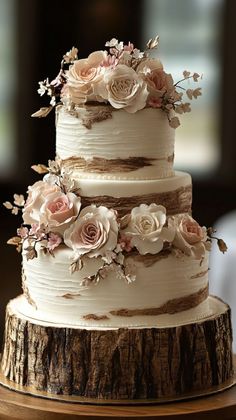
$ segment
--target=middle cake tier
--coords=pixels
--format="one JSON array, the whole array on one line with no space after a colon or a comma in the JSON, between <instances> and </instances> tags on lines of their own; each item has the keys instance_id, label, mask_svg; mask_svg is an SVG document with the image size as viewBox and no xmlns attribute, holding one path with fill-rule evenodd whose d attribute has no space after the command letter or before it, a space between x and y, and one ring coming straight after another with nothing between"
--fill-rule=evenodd
<instances>
[{"instance_id":1,"label":"middle cake tier","mask_svg":"<svg viewBox=\"0 0 236 420\"><path fill-rule=\"evenodd\" d=\"M70 247L70 241L60 245L54 251L53 255L45 251L43 243L36 244L37 258L27 258L27 243L23 250L23 288L26 299L22 309L29 315L45 321L97 327L112 326L135 326L170 325L183 319L188 323L209 315L208 294L208 252L201 244L201 255L196 257L192 252L188 256L177 248L173 248L167 238L162 250L155 251L150 243L148 248L139 253L139 246L124 250L123 257L116 250L109 263L109 252L92 257L88 254L83 256L81 264L77 261L75 270L72 268L77 254ZM159 206L161 212L165 206L167 217L180 218L191 213L191 196L192 190L190 174L178 171L175 176L161 180L138 181L81 179L78 183L82 212L86 211L85 224L93 208L103 207L114 210L118 221L128 217L135 208L140 209L144 205ZM149 215L144 222L149 223Z\"/></svg>"},{"instance_id":2,"label":"middle cake tier","mask_svg":"<svg viewBox=\"0 0 236 420\"><path fill-rule=\"evenodd\" d=\"M83 206L92 204L99 205L103 205L109 208L112 208L118 212L119 216L122 216L141 204L149 204L154 203L159 204L165 207L168 215L183 213L191 213L192 197L192 186L191 177L188 173L176 171L174 176L162 179L150 180L117 180L97 179L92 177L86 179L82 178L78 179L79 192L83 200Z\"/></svg>"}]
</instances>

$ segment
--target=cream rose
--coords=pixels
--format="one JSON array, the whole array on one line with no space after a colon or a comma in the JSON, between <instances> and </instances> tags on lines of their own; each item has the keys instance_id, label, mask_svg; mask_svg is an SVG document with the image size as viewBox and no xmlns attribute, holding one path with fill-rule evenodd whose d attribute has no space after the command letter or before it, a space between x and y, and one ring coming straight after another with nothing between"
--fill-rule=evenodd
<instances>
[{"instance_id":1,"label":"cream rose","mask_svg":"<svg viewBox=\"0 0 236 420\"><path fill-rule=\"evenodd\" d=\"M63 234L64 230L76 219L79 213L81 205L81 199L73 193L69 193L65 194L60 191L58 191L47 195L43 204L40 209L41 218L41 222L45 224L51 231Z\"/></svg>"},{"instance_id":2,"label":"cream rose","mask_svg":"<svg viewBox=\"0 0 236 420\"><path fill-rule=\"evenodd\" d=\"M122 64L118 64L114 69L109 69L104 75L103 80L96 85L95 92L104 99L109 101L109 102L113 107L118 109L123 108L128 112L133 113L145 107L148 93L145 81L132 68Z\"/></svg>"},{"instance_id":3,"label":"cream rose","mask_svg":"<svg viewBox=\"0 0 236 420\"><path fill-rule=\"evenodd\" d=\"M41 216L40 210L46 198L49 194L61 191L59 187L50 183L43 181L39 181L28 187L28 197L25 204L23 211L23 220L25 224L30 224L39 223Z\"/></svg>"},{"instance_id":4,"label":"cream rose","mask_svg":"<svg viewBox=\"0 0 236 420\"><path fill-rule=\"evenodd\" d=\"M143 255L148 253L155 254L161 251L163 247L165 241L171 242L174 239L175 231L173 227L168 228L164 226L166 223L166 210L163 206L153 203L149 205L142 204L138 207L133 208L131 212L131 216L130 221L128 225L124 230L125 235L131 237L131 245L136 247L140 253Z\"/></svg>"},{"instance_id":5,"label":"cream rose","mask_svg":"<svg viewBox=\"0 0 236 420\"><path fill-rule=\"evenodd\" d=\"M163 70L163 66L160 60L155 58L146 58L148 59L143 59L140 63L137 68L137 73L141 72L142 73L150 72L154 70Z\"/></svg>"},{"instance_id":6,"label":"cream rose","mask_svg":"<svg viewBox=\"0 0 236 420\"><path fill-rule=\"evenodd\" d=\"M173 246L178 249L179 249L187 255L192 255L197 259L201 259L205 255L206 249L209 249L209 244L207 241L207 232L205 227L201 227L190 215L180 215L176 216L169 217L169 225L175 228L176 232L175 237L173 241Z\"/></svg>"},{"instance_id":7,"label":"cream rose","mask_svg":"<svg viewBox=\"0 0 236 420\"><path fill-rule=\"evenodd\" d=\"M66 89L63 91L62 96L69 96L72 101L77 104L85 102L89 100L100 100L94 94L94 87L102 77L102 76L105 71L105 67L101 65L103 61L107 59L107 51L95 51L88 56L88 58L84 59L76 60L66 73L67 82Z\"/></svg>"},{"instance_id":8,"label":"cream rose","mask_svg":"<svg viewBox=\"0 0 236 420\"><path fill-rule=\"evenodd\" d=\"M117 244L118 226L115 212L103 206L97 207L94 205L83 208L78 218L64 233L64 241L66 245L74 250L76 255L79 257L85 254L89 257L105 256L107 251L111 251L114 250Z\"/></svg>"}]
</instances>

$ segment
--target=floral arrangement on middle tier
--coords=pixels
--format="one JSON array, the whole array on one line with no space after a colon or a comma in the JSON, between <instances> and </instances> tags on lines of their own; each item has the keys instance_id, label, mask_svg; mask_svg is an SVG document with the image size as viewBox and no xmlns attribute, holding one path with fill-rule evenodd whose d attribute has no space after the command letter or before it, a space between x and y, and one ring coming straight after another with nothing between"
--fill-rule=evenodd
<instances>
[{"instance_id":1,"label":"floral arrangement on middle tier","mask_svg":"<svg viewBox=\"0 0 236 420\"><path fill-rule=\"evenodd\" d=\"M98 259L101 263L100 268L93 276L83 279L83 283L97 282L106 276L109 270L116 270L117 276L123 277L127 282L135 281L135 270L126 264L127 257L137 254L144 255L155 255L169 252L173 253L178 257L185 255L201 261L211 246L212 230L200 226L188 213L167 216L165 207L159 203L144 204L132 208L130 212L121 217L116 210L100 205L83 205L83 198L80 194L79 186L68 173L61 169L60 161L49 161L48 167L41 165L35 165L31 167L37 172L44 174L43 180L38 181L28 188L28 196L25 202L24 195L14 195L14 203L7 202L3 204L15 215L22 211L23 222L17 231L17 236L10 239L8 243L16 246L19 253L23 249L27 260L37 258L39 246L43 252L51 254L54 258L54 250L62 245L72 248L73 259L70 265L71 273L81 269L92 258ZM223 253L227 248L223 241L218 238L218 244Z\"/></svg>"}]
</instances>

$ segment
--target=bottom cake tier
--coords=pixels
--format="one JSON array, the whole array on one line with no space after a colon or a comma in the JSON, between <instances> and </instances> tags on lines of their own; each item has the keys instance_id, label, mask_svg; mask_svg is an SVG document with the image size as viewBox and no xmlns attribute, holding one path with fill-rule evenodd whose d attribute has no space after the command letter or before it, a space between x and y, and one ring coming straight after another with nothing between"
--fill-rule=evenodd
<instances>
[{"instance_id":1,"label":"bottom cake tier","mask_svg":"<svg viewBox=\"0 0 236 420\"><path fill-rule=\"evenodd\" d=\"M36 320L22 314L19 310L21 297L12 300L7 307L4 345L1 363L1 372L12 383L31 388L36 395L42 391L53 394L70 395L99 399L126 400L175 398L188 394L193 394L210 391L213 387L222 386L233 377L232 334L230 308L219 299L211 296L209 302L213 315L199 321L182 325L173 325L163 328L90 328L59 325Z\"/></svg>"}]
</instances>

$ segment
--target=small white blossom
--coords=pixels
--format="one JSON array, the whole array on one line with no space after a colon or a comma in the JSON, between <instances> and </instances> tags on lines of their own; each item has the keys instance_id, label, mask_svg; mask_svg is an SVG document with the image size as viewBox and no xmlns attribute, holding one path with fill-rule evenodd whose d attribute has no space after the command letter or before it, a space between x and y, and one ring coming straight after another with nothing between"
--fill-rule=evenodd
<instances>
[{"instance_id":1,"label":"small white blossom","mask_svg":"<svg viewBox=\"0 0 236 420\"><path fill-rule=\"evenodd\" d=\"M67 63L68 63L72 62L78 58L78 49L74 47L72 47L71 50L66 53L63 57L64 61Z\"/></svg>"},{"instance_id":2,"label":"small white blossom","mask_svg":"<svg viewBox=\"0 0 236 420\"><path fill-rule=\"evenodd\" d=\"M118 44L118 40L116 38L112 38L111 40L106 42L105 45L105 46L110 47L116 47Z\"/></svg>"},{"instance_id":3,"label":"small white blossom","mask_svg":"<svg viewBox=\"0 0 236 420\"><path fill-rule=\"evenodd\" d=\"M56 104L56 100L55 96L52 96L51 101L50 99L50 104L51 106L55 106Z\"/></svg>"},{"instance_id":4,"label":"small white blossom","mask_svg":"<svg viewBox=\"0 0 236 420\"><path fill-rule=\"evenodd\" d=\"M46 85L45 87L45 82L40 81L39 84L40 87L39 88L37 91L40 96L42 96L46 93L47 89Z\"/></svg>"},{"instance_id":5,"label":"small white blossom","mask_svg":"<svg viewBox=\"0 0 236 420\"><path fill-rule=\"evenodd\" d=\"M133 51L133 58L138 59L142 59L144 56L144 52L142 52L138 49L136 47Z\"/></svg>"}]
</instances>

